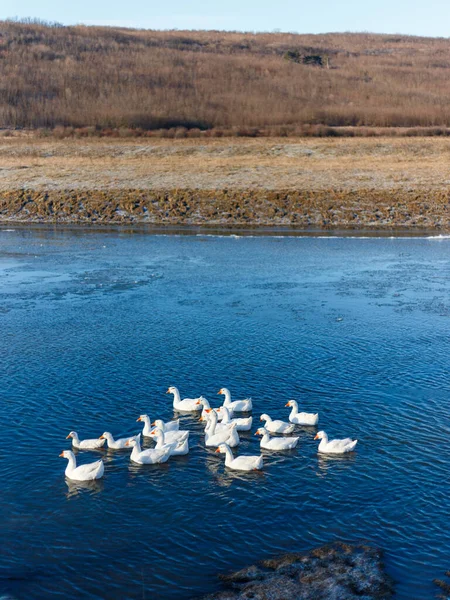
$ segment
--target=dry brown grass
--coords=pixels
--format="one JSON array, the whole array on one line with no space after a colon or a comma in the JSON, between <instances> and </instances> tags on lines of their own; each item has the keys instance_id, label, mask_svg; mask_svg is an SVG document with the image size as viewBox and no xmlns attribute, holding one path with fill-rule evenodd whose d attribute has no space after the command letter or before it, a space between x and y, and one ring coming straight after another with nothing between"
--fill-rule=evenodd
<instances>
[{"instance_id":1,"label":"dry brown grass","mask_svg":"<svg viewBox=\"0 0 450 600\"><path fill-rule=\"evenodd\" d=\"M302 35L270 33L255 34L231 32L151 31L98 27L50 27L43 24L4 22L0 23L0 128L59 128L55 135L88 136L101 129L104 135L146 135L147 131L169 130L172 137L201 136L201 130L213 130L214 135L256 135L260 132L273 135L338 135L340 130L313 129L319 125L330 127L435 127L434 133L447 133L444 128L450 125L450 44L447 39L367 34ZM330 69L299 64L285 58L287 51L295 51L302 55L317 54L329 60Z\"/></svg>"},{"instance_id":2,"label":"dry brown grass","mask_svg":"<svg viewBox=\"0 0 450 600\"><path fill-rule=\"evenodd\" d=\"M289 140L277 138L218 140L138 140L133 138L125 140L62 140L26 138L1 138L0 143L0 190L7 190L23 188L40 190L75 189L216 189L321 190L336 189L354 191L360 189L420 191L427 190L448 190L450 183L448 168L450 157L450 141L445 138L403 138L307 139Z\"/></svg>"}]
</instances>

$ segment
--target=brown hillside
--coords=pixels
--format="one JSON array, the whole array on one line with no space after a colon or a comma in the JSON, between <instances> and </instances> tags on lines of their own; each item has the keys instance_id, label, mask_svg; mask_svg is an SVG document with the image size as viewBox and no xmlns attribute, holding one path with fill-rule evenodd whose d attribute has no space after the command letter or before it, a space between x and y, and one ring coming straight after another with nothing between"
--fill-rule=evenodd
<instances>
[{"instance_id":1,"label":"brown hillside","mask_svg":"<svg viewBox=\"0 0 450 600\"><path fill-rule=\"evenodd\" d=\"M300 35L281 33L247 33L207 31L155 31L83 26L48 26L43 24L2 21L0 25L0 128L98 127L103 129L122 127L146 130L180 127L207 129L215 128L216 133L252 133L251 128L268 128L275 133L282 133L282 127L303 129L309 125L387 127L441 127L450 125L450 41L446 39L367 34Z\"/></svg>"}]
</instances>

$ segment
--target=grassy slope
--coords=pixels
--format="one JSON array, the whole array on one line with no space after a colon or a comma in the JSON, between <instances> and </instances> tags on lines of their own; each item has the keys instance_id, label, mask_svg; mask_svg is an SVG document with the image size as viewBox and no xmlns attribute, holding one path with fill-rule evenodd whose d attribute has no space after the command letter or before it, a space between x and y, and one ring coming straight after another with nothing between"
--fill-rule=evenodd
<instances>
[{"instance_id":1,"label":"grassy slope","mask_svg":"<svg viewBox=\"0 0 450 600\"><path fill-rule=\"evenodd\" d=\"M303 128L309 123L337 126L450 126L449 94L450 44L447 39L365 34L300 35L279 33L240 33L177 31L146 31L99 27L50 27L38 24L0 22L0 127L126 127L147 129L170 128L214 128L217 133L251 133L251 128L269 128L273 132L282 132L284 126ZM300 57L314 53L329 61L330 68L315 67L286 60L286 52L297 52Z\"/></svg>"}]
</instances>

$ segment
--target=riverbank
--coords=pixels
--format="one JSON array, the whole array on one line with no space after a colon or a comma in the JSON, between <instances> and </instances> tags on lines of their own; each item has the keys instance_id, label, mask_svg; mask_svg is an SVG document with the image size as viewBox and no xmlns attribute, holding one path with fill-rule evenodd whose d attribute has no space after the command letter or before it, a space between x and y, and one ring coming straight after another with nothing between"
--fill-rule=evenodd
<instances>
[{"instance_id":1,"label":"riverbank","mask_svg":"<svg viewBox=\"0 0 450 600\"><path fill-rule=\"evenodd\" d=\"M282 138L187 140L43 140L31 138L2 138L0 144L0 222L56 223L138 224L206 226L271 227L375 229L380 230L399 227L450 230L450 197L447 167L450 156L450 140L434 138L316 139L287 140Z\"/></svg>"}]
</instances>

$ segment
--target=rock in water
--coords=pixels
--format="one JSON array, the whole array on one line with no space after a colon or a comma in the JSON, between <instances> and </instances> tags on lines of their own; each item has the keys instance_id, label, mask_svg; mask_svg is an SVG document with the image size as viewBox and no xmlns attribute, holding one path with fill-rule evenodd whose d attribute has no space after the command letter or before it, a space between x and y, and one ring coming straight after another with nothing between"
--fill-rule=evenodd
<instances>
[{"instance_id":1,"label":"rock in water","mask_svg":"<svg viewBox=\"0 0 450 600\"><path fill-rule=\"evenodd\" d=\"M206 596L203 600L269 600L384 600L392 597L394 591L392 579L385 573L381 550L365 545L353 545L337 542L303 553L293 553L262 561L258 566L254 565L228 575L219 575L220 579L227 585L227 590Z\"/></svg>"},{"instance_id":2,"label":"rock in water","mask_svg":"<svg viewBox=\"0 0 450 600\"><path fill-rule=\"evenodd\" d=\"M435 579L434 582L441 589L443 593L442 594L438 594L437 597L438 598L442 600L448 600L450 597L450 584L447 582L439 579ZM450 578L450 571L448 571L444 574L449 578Z\"/></svg>"}]
</instances>

